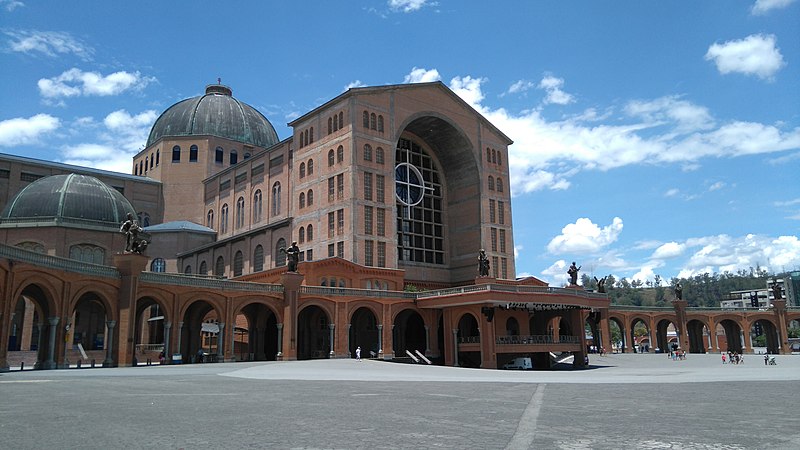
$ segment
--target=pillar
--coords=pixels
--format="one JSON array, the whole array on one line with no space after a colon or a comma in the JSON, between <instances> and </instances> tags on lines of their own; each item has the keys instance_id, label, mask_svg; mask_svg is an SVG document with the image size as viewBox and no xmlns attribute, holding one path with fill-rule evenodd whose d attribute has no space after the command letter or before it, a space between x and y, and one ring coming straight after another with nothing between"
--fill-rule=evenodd
<instances>
[{"instance_id":1,"label":"pillar","mask_svg":"<svg viewBox=\"0 0 800 450\"><path fill-rule=\"evenodd\" d=\"M430 342L430 327L427 325L424 326L425 331L426 347L424 352L425 356L429 356L431 355Z\"/></svg>"},{"instance_id":2,"label":"pillar","mask_svg":"<svg viewBox=\"0 0 800 450\"><path fill-rule=\"evenodd\" d=\"M117 330L119 338L117 346L117 353L116 364L120 366L129 366L133 364L134 356L134 337L136 316L135 311L138 287L138 280L141 273L147 267L148 257L134 253L114 254L114 264L117 268L121 276L118 300L118 326ZM109 341L113 338L109 335Z\"/></svg>"},{"instance_id":3,"label":"pillar","mask_svg":"<svg viewBox=\"0 0 800 450\"><path fill-rule=\"evenodd\" d=\"M480 321L479 325L481 356L481 368L488 369L497 369L496 344L496 337L495 322L489 322L487 317L479 313L478 316Z\"/></svg>"},{"instance_id":4,"label":"pillar","mask_svg":"<svg viewBox=\"0 0 800 450\"><path fill-rule=\"evenodd\" d=\"M106 348L106 358L103 362L103 367L114 367L113 352L113 343L114 329L116 325L116 321L107 321L106 323L108 330L108 344Z\"/></svg>"},{"instance_id":5,"label":"pillar","mask_svg":"<svg viewBox=\"0 0 800 450\"><path fill-rule=\"evenodd\" d=\"M378 358L383 358L383 325L381 324L377 324L378 332Z\"/></svg>"},{"instance_id":6,"label":"pillar","mask_svg":"<svg viewBox=\"0 0 800 450\"><path fill-rule=\"evenodd\" d=\"M65 321L65 325L64 330L65 330L64 341L64 345L63 358L61 368L68 369L70 365L68 358L68 352L70 345L71 338L70 340L71 332L70 334L71 324L71 318L67 317Z\"/></svg>"},{"instance_id":7,"label":"pillar","mask_svg":"<svg viewBox=\"0 0 800 450\"><path fill-rule=\"evenodd\" d=\"M276 324L277 330L277 349L278 351L276 355L276 360L280 361L283 360L283 355L282 351L283 347L283 327L284 329L283 323Z\"/></svg>"},{"instance_id":8,"label":"pillar","mask_svg":"<svg viewBox=\"0 0 800 450\"><path fill-rule=\"evenodd\" d=\"M182 356L181 354L182 350L182 336L183 332L184 322L180 321L179 323L178 321L177 343L176 349L177 351L176 355L180 355L182 360Z\"/></svg>"},{"instance_id":9,"label":"pillar","mask_svg":"<svg viewBox=\"0 0 800 450\"><path fill-rule=\"evenodd\" d=\"M459 329L455 328L452 331L453 338L454 360L454 367L458 367L459 366L458 355L458 330Z\"/></svg>"},{"instance_id":10,"label":"pillar","mask_svg":"<svg viewBox=\"0 0 800 450\"><path fill-rule=\"evenodd\" d=\"M287 340L283 340L282 352L285 360L297 360L297 316L300 288L304 278L303 274L295 272L287 272L281 275L281 282L284 287L284 303L283 322Z\"/></svg>"},{"instance_id":11,"label":"pillar","mask_svg":"<svg viewBox=\"0 0 800 450\"><path fill-rule=\"evenodd\" d=\"M170 334L172 323L170 322L164 322L164 347L163 351L165 358L169 363L171 353L170 338Z\"/></svg>"},{"instance_id":12,"label":"pillar","mask_svg":"<svg viewBox=\"0 0 800 450\"><path fill-rule=\"evenodd\" d=\"M52 369L56 368L55 355L55 349L57 329L57 325L59 321L59 317L48 317L49 327L49 333L50 331L48 350L47 359L44 364L44 369Z\"/></svg>"},{"instance_id":13,"label":"pillar","mask_svg":"<svg viewBox=\"0 0 800 450\"><path fill-rule=\"evenodd\" d=\"M351 346L350 337L351 324L347 322L346 327L346 347L345 351L348 358L352 358L352 355L350 351Z\"/></svg>"},{"instance_id":14,"label":"pillar","mask_svg":"<svg viewBox=\"0 0 800 450\"><path fill-rule=\"evenodd\" d=\"M217 353L217 362L224 362L224 334L225 322L218 322Z\"/></svg>"},{"instance_id":15,"label":"pillar","mask_svg":"<svg viewBox=\"0 0 800 450\"><path fill-rule=\"evenodd\" d=\"M37 322L36 324L38 337L37 338L37 350L36 361L34 367L35 369L39 369L43 368L44 362L41 357L42 353L42 337L44 326L44 322Z\"/></svg>"},{"instance_id":16,"label":"pillar","mask_svg":"<svg viewBox=\"0 0 800 450\"><path fill-rule=\"evenodd\" d=\"M330 347L329 357L331 358L335 357L335 339L334 341L335 324L333 323L329 323L328 325L329 329L329 333Z\"/></svg>"}]
</instances>

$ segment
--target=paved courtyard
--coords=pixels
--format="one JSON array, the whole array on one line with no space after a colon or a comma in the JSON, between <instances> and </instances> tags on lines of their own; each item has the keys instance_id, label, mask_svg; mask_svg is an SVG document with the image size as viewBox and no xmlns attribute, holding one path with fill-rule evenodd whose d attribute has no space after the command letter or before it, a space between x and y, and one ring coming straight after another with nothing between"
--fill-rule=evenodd
<instances>
[{"instance_id":1,"label":"paved courtyard","mask_svg":"<svg viewBox=\"0 0 800 450\"><path fill-rule=\"evenodd\" d=\"M519 372L394 364L380 361L328 360L289 362L238 363L105 369L9 372L0 374L0 448L154 448L165 449L224 448L352 448L621 449L800 449L800 356L777 356L777 366L764 366L763 357L747 354L744 365L722 365L719 355L690 355L686 361L673 361L660 354L626 354L592 357L590 369Z\"/></svg>"}]
</instances>

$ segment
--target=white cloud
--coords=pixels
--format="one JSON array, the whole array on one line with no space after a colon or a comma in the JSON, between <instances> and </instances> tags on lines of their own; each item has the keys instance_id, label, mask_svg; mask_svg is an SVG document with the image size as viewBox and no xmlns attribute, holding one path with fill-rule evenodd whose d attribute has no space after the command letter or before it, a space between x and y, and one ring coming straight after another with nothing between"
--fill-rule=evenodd
<instances>
[{"instance_id":1,"label":"white cloud","mask_svg":"<svg viewBox=\"0 0 800 450\"><path fill-rule=\"evenodd\" d=\"M620 234L623 228L623 221L619 217L615 217L610 225L602 228L594 223L588 218L580 218L574 223L566 225L562 230L562 234L553 238L547 246L548 252L552 254L567 253L593 253L598 251L616 241Z\"/></svg>"},{"instance_id":2,"label":"white cloud","mask_svg":"<svg viewBox=\"0 0 800 450\"><path fill-rule=\"evenodd\" d=\"M685 100L681 100L679 96L666 96L651 101L636 100L630 101L625 107L625 112L632 117L639 118L652 125L671 124L676 132L684 133L713 128L715 124L713 118L707 108L697 105Z\"/></svg>"},{"instance_id":3,"label":"white cloud","mask_svg":"<svg viewBox=\"0 0 800 450\"><path fill-rule=\"evenodd\" d=\"M653 271L654 267L648 266L643 266L640 270L631 277L631 280L639 280L643 282L648 281L654 281L656 273Z\"/></svg>"},{"instance_id":4,"label":"white cloud","mask_svg":"<svg viewBox=\"0 0 800 450\"><path fill-rule=\"evenodd\" d=\"M404 83L420 83L438 81L441 79L440 75L436 69L428 70L427 69L414 67L410 73L404 77Z\"/></svg>"},{"instance_id":5,"label":"white cloud","mask_svg":"<svg viewBox=\"0 0 800 450\"><path fill-rule=\"evenodd\" d=\"M26 6L23 2L15 0L0 0L0 5L7 11L12 12L17 8Z\"/></svg>"},{"instance_id":6,"label":"white cloud","mask_svg":"<svg viewBox=\"0 0 800 450\"><path fill-rule=\"evenodd\" d=\"M770 237L761 235L750 234L740 237L733 237L726 235L720 235L689 239L685 242L686 247L699 247L680 270L678 277L690 277L698 274L720 272L734 272L751 268L760 267L768 271L779 272L786 270L792 270L800 267L800 241L797 236L788 236Z\"/></svg>"},{"instance_id":7,"label":"white cloud","mask_svg":"<svg viewBox=\"0 0 800 450\"><path fill-rule=\"evenodd\" d=\"M12 147L13 146L33 144L38 142L41 137L59 128L61 124L58 118L45 114L38 114L28 118L16 118L0 121L0 146Z\"/></svg>"},{"instance_id":8,"label":"white cloud","mask_svg":"<svg viewBox=\"0 0 800 450\"><path fill-rule=\"evenodd\" d=\"M84 60L90 60L94 52L93 48L81 42L65 32L43 31L15 31L5 31L6 35L12 38L9 44L9 48L13 51L27 54L38 53L50 57L54 57L61 54L73 54Z\"/></svg>"},{"instance_id":9,"label":"white cloud","mask_svg":"<svg viewBox=\"0 0 800 450\"><path fill-rule=\"evenodd\" d=\"M401 11L406 13L416 11L420 9L427 4L427 0L388 0L388 4L390 9L394 11Z\"/></svg>"},{"instance_id":10,"label":"white cloud","mask_svg":"<svg viewBox=\"0 0 800 450\"><path fill-rule=\"evenodd\" d=\"M664 195L666 197L674 197L678 196L680 192L679 189L675 188L671 188L673 189L669 189Z\"/></svg>"},{"instance_id":11,"label":"white cloud","mask_svg":"<svg viewBox=\"0 0 800 450\"><path fill-rule=\"evenodd\" d=\"M509 94L517 94L524 93L529 90L537 86L532 82L527 80L519 80L510 86L508 90L504 93L500 95L503 96Z\"/></svg>"},{"instance_id":12,"label":"white cloud","mask_svg":"<svg viewBox=\"0 0 800 450\"><path fill-rule=\"evenodd\" d=\"M128 90L141 90L156 79L142 76L138 71L131 73L121 71L104 76L96 72L84 72L77 68L73 68L56 77L38 80L38 85L41 95L49 100L62 97L85 96L104 96L117 95Z\"/></svg>"},{"instance_id":13,"label":"white cloud","mask_svg":"<svg viewBox=\"0 0 800 450\"><path fill-rule=\"evenodd\" d=\"M750 12L754 15L764 15L773 10L778 9L785 8L791 4L796 0L756 0Z\"/></svg>"},{"instance_id":14,"label":"white cloud","mask_svg":"<svg viewBox=\"0 0 800 450\"><path fill-rule=\"evenodd\" d=\"M450 82L449 86L455 93L469 104L477 107L484 98L481 88L481 84L487 80L484 78L473 78L469 76L463 77L454 77Z\"/></svg>"},{"instance_id":15,"label":"white cloud","mask_svg":"<svg viewBox=\"0 0 800 450\"><path fill-rule=\"evenodd\" d=\"M660 260L674 258L680 256L684 253L685 249L685 245L674 242L670 242L662 245L657 248L652 255L650 259L656 259Z\"/></svg>"},{"instance_id":16,"label":"white cloud","mask_svg":"<svg viewBox=\"0 0 800 450\"><path fill-rule=\"evenodd\" d=\"M723 188L726 186L726 183L722 182L715 182L708 188L709 192L711 192L722 189Z\"/></svg>"},{"instance_id":17,"label":"white cloud","mask_svg":"<svg viewBox=\"0 0 800 450\"><path fill-rule=\"evenodd\" d=\"M705 55L705 59L714 61L720 73L725 74L735 72L757 76L762 79L771 79L777 71L781 69L785 64L783 57L776 45L776 36L758 34L749 36L743 39L728 41L721 44L717 43L712 44Z\"/></svg>"},{"instance_id":18,"label":"white cloud","mask_svg":"<svg viewBox=\"0 0 800 450\"><path fill-rule=\"evenodd\" d=\"M359 80L355 80L355 81L349 83L344 87L344 91L346 91L352 88L363 87L367 85Z\"/></svg>"},{"instance_id":19,"label":"white cloud","mask_svg":"<svg viewBox=\"0 0 800 450\"><path fill-rule=\"evenodd\" d=\"M539 83L538 88L545 90L546 96L542 103L547 104L555 104L564 105L572 103L575 101L573 96L563 91L562 89L564 82L563 78L558 78L547 74Z\"/></svg>"},{"instance_id":20,"label":"white cloud","mask_svg":"<svg viewBox=\"0 0 800 450\"><path fill-rule=\"evenodd\" d=\"M549 267L541 272L544 277L544 279L549 280L549 284L564 285L568 284L569 278L568 274L566 273L568 265L565 260L558 260Z\"/></svg>"}]
</instances>

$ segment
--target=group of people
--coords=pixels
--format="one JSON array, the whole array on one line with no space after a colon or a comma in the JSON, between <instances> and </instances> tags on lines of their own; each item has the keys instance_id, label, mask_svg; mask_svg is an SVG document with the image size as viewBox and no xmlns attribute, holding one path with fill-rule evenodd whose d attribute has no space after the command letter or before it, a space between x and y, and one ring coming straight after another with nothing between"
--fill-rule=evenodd
<instances>
[{"instance_id":1,"label":"group of people","mask_svg":"<svg viewBox=\"0 0 800 450\"><path fill-rule=\"evenodd\" d=\"M736 352L729 351L726 353L722 353L722 363L725 364L743 364L743 356Z\"/></svg>"},{"instance_id":2,"label":"group of people","mask_svg":"<svg viewBox=\"0 0 800 450\"><path fill-rule=\"evenodd\" d=\"M686 358L686 351L679 348L677 349L671 349L669 355L670 358L674 361L681 360L685 360Z\"/></svg>"}]
</instances>

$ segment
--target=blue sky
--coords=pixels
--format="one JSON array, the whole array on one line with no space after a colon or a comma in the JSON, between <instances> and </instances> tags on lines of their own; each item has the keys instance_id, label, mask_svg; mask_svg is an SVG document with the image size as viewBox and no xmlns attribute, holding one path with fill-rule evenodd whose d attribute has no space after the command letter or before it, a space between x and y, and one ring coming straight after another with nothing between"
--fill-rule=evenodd
<instances>
[{"instance_id":1,"label":"blue sky","mask_svg":"<svg viewBox=\"0 0 800 450\"><path fill-rule=\"evenodd\" d=\"M170 1L112 2L0 1L0 152L130 173L131 158L144 144L150 127L161 111L182 99L202 94L205 86L221 78L237 98L259 109L273 124L282 140L291 135L286 123L352 87L441 80L515 141L509 151L518 276L531 274L555 285L565 284L568 263L576 260L585 274L647 280L760 267L779 272L800 267L800 0L642 2L638 1L488 1L440 0L242 2Z\"/></svg>"}]
</instances>

